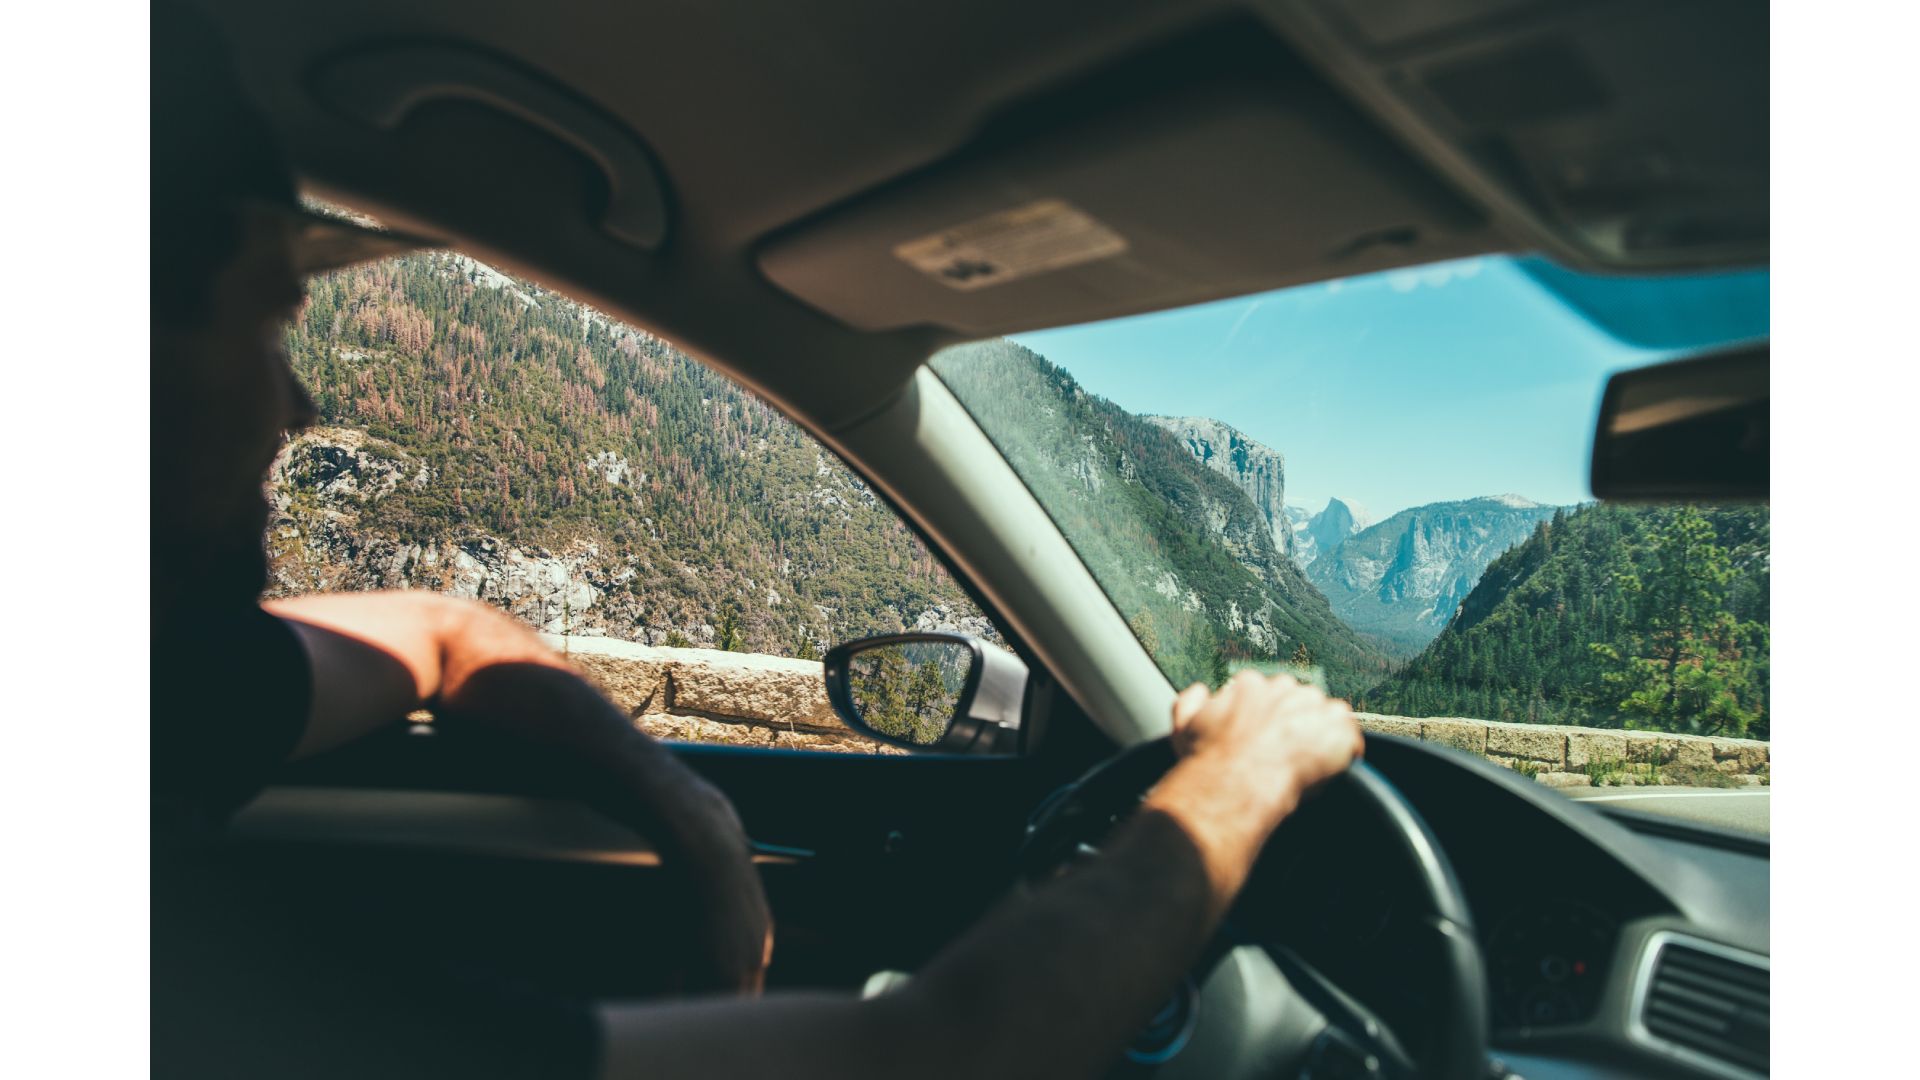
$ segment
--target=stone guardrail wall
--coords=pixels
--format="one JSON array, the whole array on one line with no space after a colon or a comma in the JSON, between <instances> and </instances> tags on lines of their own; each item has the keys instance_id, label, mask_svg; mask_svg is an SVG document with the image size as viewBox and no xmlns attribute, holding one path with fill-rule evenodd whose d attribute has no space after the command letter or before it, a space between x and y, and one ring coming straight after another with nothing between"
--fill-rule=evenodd
<instances>
[{"instance_id":1,"label":"stone guardrail wall","mask_svg":"<svg viewBox=\"0 0 1920 1080\"><path fill-rule=\"evenodd\" d=\"M827 701L820 662L756 654L646 646L608 638L542 636L597 684L647 732L660 738L754 746L867 753L903 752L851 734L837 719ZM1769 784L1769 744L1756 740L1447 718L1422 719L1362 713L1359 722L1368 730L1445 744L1483 757L1556 787L1671 782L1733 786Z\"/></svg>"},{"instance_id":2,"label":"stone guardrail wall","mask_svg":"<svg viewBox=\"0 0 1920 1080\"><path fill-rule=\"evenodd\" d=\"M852 734L838 719L827 700L821 662L706 649L653 647L602 637L564 637L542 634L542 638L627 711L639 728L658 738L737 745L865 753L901 753L905 752Z\"/></svg>"},{"instance_id":3,"label":"stone guardrail wall","mask_svg":"<svg viewBox=\"0 0 1920 1080\"><path fill-rule=\"evenodd\" d=\"M1636 731L1500 722L1458 718L1411 718L1364 713L1358 719L1367 730L1450 745L1529 775L1550 786L1628 785L1673 782L1697 786L1742 786L1770 783L1769 743L1755 740Z\"/></svg>"}]
</instances>

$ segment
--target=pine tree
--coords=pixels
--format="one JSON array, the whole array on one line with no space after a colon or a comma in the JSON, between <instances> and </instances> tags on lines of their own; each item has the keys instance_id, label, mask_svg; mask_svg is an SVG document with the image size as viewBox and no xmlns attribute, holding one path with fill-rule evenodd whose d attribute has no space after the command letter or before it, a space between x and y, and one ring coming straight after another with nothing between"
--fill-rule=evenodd
<instances>
[{"instance_id":1,"label":"pine tree","mask_svg":"<svg viewBox=\"0 0 1920 1080\"><path fill-rule=\"evenodd\" d=\"M863 722L875 731L898 738L912 739L915 731L914 717L908 708L906 693L909 674L909 664L903 646L889 645L869 650L856 656L850 665L849 678L850 694Z\"/></svg>"},{"instance_id":2,"label":"pine tree","mask_svg":"<svg viewBox=\"0 0 1920 1080\"><path fill-rule=\"evenodd\" d=\"M1224 655L1220 648L1219 640L1212 627L1203 617L1195 621L1186 635L1184 646L1181 651L1181 663L1176 666L1184 677L1176 680L1183 683L1197 681L1207 682L1216 687L1224 683L1224 678L1216 678L1216 662L1224 662Z\"/></svg>"},{"instance_id":3,"label":"pine tree","mask_svg":"<svg viewBox=\"0 0 1920 1080\"><path fill-rule=\"evenodd\" d=\"M1695 508L1684 507L1677 511L1654 545L1653 561L1644 576L1627 576L1621 583L1636 598L1641 632L1626 650L1606 644L1595 650L1614 667L1602 677L1622 693L1616 707L1640 723L1657 730L1742 735L1761 715L1754 669L1741 647L1759 632L1757 625L1740 623L1723 605L1733 572L1727 551L1717 544L1713 524Z\"/></svg>"}]
</instances>

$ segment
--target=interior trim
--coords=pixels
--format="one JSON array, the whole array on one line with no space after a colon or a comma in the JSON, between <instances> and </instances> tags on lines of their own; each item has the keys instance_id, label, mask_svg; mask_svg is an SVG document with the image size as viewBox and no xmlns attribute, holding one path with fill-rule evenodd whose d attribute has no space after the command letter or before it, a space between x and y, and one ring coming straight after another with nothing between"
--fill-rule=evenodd
<instances>
[{"instance_id":1,"label":"interior trim","mask_svg":"<svg viewBox=\"0 0 1920 1080\"><path fill-rule=\"evenodd\" d=\"M1055 523L960 402L929 367L921 367L905 392L879 414L831 436L836 449L852 462L885 462L885 469L863 470L920 530L952 554L959 571L979 586L988 602L1105 733L1123 747L1168 733L1174 690Z\"/></svg>"},{"instance_id":2,"label":"interior trim","mask_svg":"<svg viewBox=\"0 0 1920 1080\"><path fill-rule=\"evenodd\" d=\"M1753 1080L1759 1075L1742 1067L1659 1037L1649 1030L1644 1019L1646 1004L1658 960L1666 947L1676 944L1728 960L1770 971L1770 957L1725 945L1688 934L1663 929L1650 935L1642 947L1641 960L1636 972L1630 995L1627 1018L1627 1034L1630 1040L1654 1051L1673 1057L1710 1074L1732 1080Z\"/></svg>"},{"instance_id":3,"label":"interior trim","mask_svg":"<svg viewBox=\"0 0 1920 1080\"><path fill-rule=\"evenodd\" d=\"M1595 806L1597 810L1635 832L1713 847L1745 855L1770 858L1770 837L1734 831L1724 827L1657 816L1648 812L1608 806Z\"/></svg>"},{"instance_id":4,"label":"interior trim","mask_svg":"<svg viewBox=\"0 0 1920 1080\"><path fill-rule=\"evenodd\" d=\"M376 790L334 787L271 787L237 814L228 831L233 840L244 843L303 843L409 850L482 857L645 867L659 867L663 860L650 842L582 804L569 800L431 791ZM813 856L805 849L754 843L753 862L762 865L795 865Z\"/></svg>"}]
</instances>

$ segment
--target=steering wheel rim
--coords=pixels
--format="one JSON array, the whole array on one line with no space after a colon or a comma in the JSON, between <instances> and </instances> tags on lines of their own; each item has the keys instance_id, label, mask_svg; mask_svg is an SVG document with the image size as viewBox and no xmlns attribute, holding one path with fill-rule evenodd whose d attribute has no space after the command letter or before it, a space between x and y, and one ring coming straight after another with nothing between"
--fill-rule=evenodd
<instances>
[{"instance_id":1,"label":"steering wheel rim","mask_svg":"<svg viewBox=\"0 0 1920 1080\"><path fill-rule=\"evenodd\" d=\"M1377 1059L1381 1077L1402 1074L1453 1080L1482 1080L1488 1067L1488 1002L1483 960L1464 893L1450 863L1425 821L1385 777L1361 760L1328 784L1345 786L1376 813L1395 842L1395 853L1412 868L1422 895L1413 899L1420 912L1417 930L1425 935L1442 984L1431 999L1442 1006L1422 1053L1415 1056L1400 1050L1397 1038L1363 1006L1298 957L1281 949L1270 959L1295 992L1323 1015L1328 1032L1336 1032L1362 1060ZM1036 812L1016 861L1021 875L1031 883L1045 879L1073 857L1094 851L1093 842L1132 810L1178 759L1169 737L1161 737L1124 749L1048 799ZM1313 1055L1327 1053L1325 1033L1309 1047L1296 1048L1304 1073L1311 1072ZM1227 952L1218 941L1206 953L1214 961Z\"/></svg>"}]
</instances>

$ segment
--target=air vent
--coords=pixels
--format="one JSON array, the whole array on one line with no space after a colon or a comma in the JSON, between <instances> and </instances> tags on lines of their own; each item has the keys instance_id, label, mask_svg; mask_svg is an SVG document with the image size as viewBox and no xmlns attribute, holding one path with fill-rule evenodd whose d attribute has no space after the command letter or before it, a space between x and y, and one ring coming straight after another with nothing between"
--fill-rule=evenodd
<instances>
[{"instance_id":1,"label":"air vent","mask_svg":"<svg viewBox=\"0 0 1920 1080\"><path fill-rule=\"evenodd\" d=\"M1770 970L1768 958L1669 933L1659 933L1650 939L1634 1005L1634 1034L1646 1044L1728 1076L1766 1076L1769 1070Z\"/></svg>"}]
</instances>

